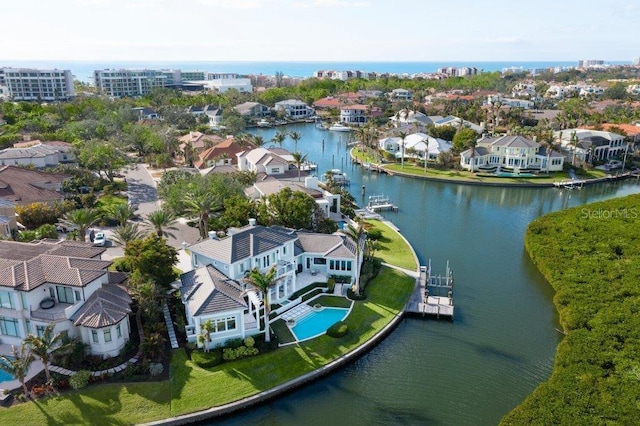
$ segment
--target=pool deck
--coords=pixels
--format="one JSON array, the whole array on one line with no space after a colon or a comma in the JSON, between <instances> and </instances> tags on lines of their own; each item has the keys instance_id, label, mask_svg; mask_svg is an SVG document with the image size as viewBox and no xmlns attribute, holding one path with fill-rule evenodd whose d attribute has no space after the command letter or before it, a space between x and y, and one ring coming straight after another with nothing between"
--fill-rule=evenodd
<instances>
[{"instance_id":1,"label":"pool deck","mask_svg":"<svg viewBox=\"0 0 640 426\"><path fill-rule=\"evenodd\" d=\"M41 372L44 368L41 361L38 359L34 359L34 360L29 368L25 381L25 383ZM17 379L12 380L0 382L0 394L4 390L10 391L21 387L21 382ZM6 344L0 344L0 354L12 356L12 345Z\"/></svg>"}]
</instances>

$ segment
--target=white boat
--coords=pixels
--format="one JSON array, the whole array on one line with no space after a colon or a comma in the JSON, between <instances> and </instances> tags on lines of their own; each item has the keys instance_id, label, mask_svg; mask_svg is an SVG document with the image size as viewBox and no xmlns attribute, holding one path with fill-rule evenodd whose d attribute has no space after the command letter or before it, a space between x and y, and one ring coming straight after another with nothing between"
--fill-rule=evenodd
<instances>
[{"instance_id":1,"label":"white boat","mask_svg":"<svg viewBox=\"0 0 640 426\"><path fill-rule=\"evenodd\" d=\"M342 124L338 123L332 124L329 128L330 131L344 132L348 132L351 131L351 128Z\"/></svg>"},{"instance_id":2,"label":"white boat","mask_svg":"<svg viewBox=\"0 0 640 426\"><path fill-rule=\"evenodd\" d=\"M265 119L261 119L257 124L258 127L271 127L272 125L269 121Z\"/></svg>"}]
</instances>

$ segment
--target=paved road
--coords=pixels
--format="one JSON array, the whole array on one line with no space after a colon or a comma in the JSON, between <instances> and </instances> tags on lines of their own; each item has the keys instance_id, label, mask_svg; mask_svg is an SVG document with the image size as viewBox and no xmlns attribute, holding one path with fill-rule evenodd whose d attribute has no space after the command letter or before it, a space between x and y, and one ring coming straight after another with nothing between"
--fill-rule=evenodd
<instances>
[{"instance_id":1,"label":"paved road","mask_svg":"<svg viewBox=\"0 0 640 426\"><path fill-rule=\"evenodd\" d=\"M156 183L151 175L148 171L145 165L139 164L134 167L123 171L128 184L128 192L130 204L137 207L136 213L142 217L156 210L160 209L161 202L158 198L156 187ZM199 239L199 234L198 229L186 225L185 220L181 219L174 225L177 229L173 231L168 231L172 234L168 238L168 244L177 249L182 249L182 242L193 243ZM103 254L102 258L108 260L123 256L124 252L122 247L113 246L111 239L111 232L113 228L100 228L108 236L107 251Z\"/></svg>"}]
</instances>

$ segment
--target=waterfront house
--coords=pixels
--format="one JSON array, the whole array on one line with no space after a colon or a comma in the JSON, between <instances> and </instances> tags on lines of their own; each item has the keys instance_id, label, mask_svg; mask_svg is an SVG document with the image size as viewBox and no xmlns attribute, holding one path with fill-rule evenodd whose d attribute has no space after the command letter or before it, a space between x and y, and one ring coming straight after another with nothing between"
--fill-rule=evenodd
<instances>
[{"instance_id":1,"label":"waterfront house","mask_svg":"<svg viewBox=\"0 0 640 426\"><path fill-rule=\"evenodd\" d=\"M577 164L596 161L605 161L621 155L628 149L625 136L612 132L595 130L581 128L567 129L560 131L554 132L554 139L559 142L563 151L567 153L568 158L574 159Z\"/></svg>"},{"instance_id":2,"label":"waterfront house","mask_svg":"<svg viewBox=\"0 0 640 426\"><path fill-rule=\"evenodd\" d=\"M274 103L276 112L283 111L286 117L293 120L302 119L313 116L315 113L315 111L305 103L299 100L293 99L290 99Z\"/></svg>"},{"instance_id":3,"label":"waterfront house","mask_svg":"<svg viewBox=\"0 0 640 426\"><path fill-rule=\"evenodd\" d=\"M71 176L54 173L47 173L40 171L9 165L4 166L0 166L0 200L5 200L13 202L17 205L25 205L37 202L53 202L62 201L64 197L61 191L62 182L71 178Z\"/></svg>"},{"instance_id":4,"label":"waterfront house","mask_svg":"<svg viewBox=\"0 0 640 426\"><path fill-rule=\"evenodd\" d=\"M190 246L192 265L195 269L181 276L181 293L185 309L187 323L186 328L188 339L193 342L201 332L201 324L208 319L217 324L211 335L212 346L232 338L241 338L261 332L259 317L260 296L242 280L253 267L265 272L275 266L277 273L277 283L270 291L269 302L285 305L292 294L313 282L326 280L328 275L338 275L355 280L355 245L346 236L335 234L330 235L298 231L275 226L266 227L255 224L255 220L251 219L249 225L241 228L230 228L225 237L218 239L213 232L210 238ZM358 261L362 262L362 250Z\"/></svg>"},{"instance_id":5,"label":"waterfront house","mask_svg":"<svg viewBox=\"0 0 640 426\"><path fill-rule=\"evenodd\" d=\"M404 152L405 158L409 157L416 158L425 158L425 153L428 153L428 158L432 159L437 158L441 152L449 152L451 149L451 143L442 139L433 137L429 135L420 132L405 136L404 140L399 137L390 137L379 140L379 147L383 150L392 153L399 159L402 155L402 146L404 143Z\"/></svg>"},{"instance_id":6,"label":"waterfront house","mask_svg":"<svg viewBox=\"0 0 640 426\"><path fill-rule=\"evenodd\" d=\"M262 173L268 175L281 175L285 173L289 170L289 162L284 158L269 149L261 148L257 148L251 150L243 151L237 154L237 166L240 171L251 171L259 174Z\"/></svg>"},{"instance_id":7,"label":"waterfront house","mask_svg":"<svg viewBox=\"0 0 640 426\"><path fill-rule=\"evenodd\" d=\"M67 241L53 242L24 243L9 241L0 241L0 339L2 344L20 345L28 334L41 335L47 326L54 325L54 333L65 333L70 337L76 337L86 344L92 354L106 357L118 355L131 335L129 319L131 298L121 284L125 278L122 274L109 272L110 261L99 260L104 248L94 247L89 243Z\"/></svg>"},{"instance_id":8,"label":"waterfront house","mask_svg":"<svg viewBox=\"0 0 640 426\"><path fill-rule=\"evenodd\" d=\"M345 105L340 108L340 122L347 124L363 125L368 122L369 106L364 105L353 104L355 105Z\"/></svg>"},{"instance_id":9,"label":"waterfront house","mask_svg":"<svg viewBox=\"0 0 640 426\"><path fill-rule=\"evenodd\" d=\"M269 107L260 103L256 102L245 102L234 107L234 110L239 113L242 117L253 118L261 118L270 116L271 112Z\"/></svg>"},{"instance_id":10,"label":"waterfront house","mask_svg":"<svg viewBox=\"0 0 640 426\"><path fill-rule=\"evenodd\" d=\"M522 136L499 136L482 138L478 141L476 147L466 150L460 154L460 165L464 170L476 171L484 169L489 170L519 171L523 169L539 171L563 171L564 156L557 152L542 147L539 143Z\"/></svg>"}]
</instances>

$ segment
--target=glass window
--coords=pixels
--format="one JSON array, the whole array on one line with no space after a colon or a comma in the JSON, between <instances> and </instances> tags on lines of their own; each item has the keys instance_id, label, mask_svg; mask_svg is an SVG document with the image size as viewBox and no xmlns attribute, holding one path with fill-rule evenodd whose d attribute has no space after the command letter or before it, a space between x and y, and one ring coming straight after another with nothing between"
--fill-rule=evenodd
<instances>
[{"instance_id":1,"label":"glass window","mask_svg":"<svg viewBox=\"0 0 640 426\"><path fill-rule=\"evenodd\" d=\"M58 301L61 303L66 303L73 304L74 302L74 298L73 291L71 288L67 287L57 286L56 289L57 289Z\"/></svg>"},{"instance_id":2,"label":"glass window","mask_svg":"<svg viewBox=\"0 0 640 426\"><path fill-rule=\"evenodd\" d=\"M93 343L98 343L98 334L96 330L92 330L92 339Z\"/></svg>"},{"instance_id":3,"label":"glass window","mask_svg":"<svg viewBox=\"0 0 640 426\"><path fill-rule=\"evenodd\" d=\"M110 328L104 331L104 341L106 342L110 342L112 341L111 330Z\"/></svg>"},{"instance_id":4,"label":"glass window","mask_svg":"<svg viewBox=\"0 0 640 426\"><path fill-rule=\"evenodd\" d=\"M0 291L0 307L10 309L14 309L13 299L11 295L8 291Z\"/></svg>"},{"instance_id":5,"label":"glass window","mask_svg":"<svg viewBox=\"0 0 640 426\"><path fill-rule=\"evenodd\" d=\"M80 301L82 300L81 298L81 294L79 290L76 290L74 291L75 295L75 299L76 301Z\"/></svg>"},{"instance_id":6,"label":"glass window","mask_svg":"<svg viewBox=\"0 0 640 426\"><path fill-rule=\"evenodd\" d=\"M31 321L27 319L25 322L26 330L28 334L32 334L32 328Z\"/></svg>"},{"instance_id":7,"label":"glass window","mask_svg":"<svg viewBox=\"0 0 640 426\"><path fill-rule=\"evenodd\" d=\"M122 337L121 326L119 323L116 328L117 337L120 338Z\"/></svg>"},{"instance_id":8,"label":"glass window","mask_svg":"<svg viewBox=\"0 0 640 426\"><path fill-rule=\"evenodd\" d=\"M13 318L4 318L0 317L0 333L3 335L18 337L20 337L18 326L18 320Z\"/></svg>"}]
</instances>

